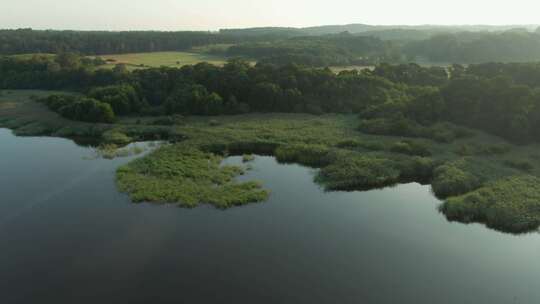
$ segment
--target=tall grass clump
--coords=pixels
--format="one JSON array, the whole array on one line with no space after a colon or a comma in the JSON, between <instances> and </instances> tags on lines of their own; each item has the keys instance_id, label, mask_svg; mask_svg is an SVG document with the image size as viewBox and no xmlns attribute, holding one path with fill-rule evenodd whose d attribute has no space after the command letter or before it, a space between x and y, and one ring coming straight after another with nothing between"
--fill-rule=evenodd
<instances>
[{"instance_id":1,"label":"tall grass clump","mask_svg":"<svg viewBox=\"0 0 540 304\"><path fill-rule=\"evenodd\" d=\"M416 138L425 138L433 140L440 143L450 143L457 139L473 136L474 133L464 128L447 123L440 123L429 126L421 125L413 120L400 117L393 118L380 118L364 119L360 121L359 128L360 131L368 134L392 136L400 136Z\"/></svg>"},{"instance_id":2,"label":"tall grass clump","mask_svg":"<svg viewBox=\"0 0 540 304\"><path fill-rule=\"evenodd\" d=\"M284 163L297 163L308 166L315 167L322 167L327 165L332 162L330 149L326 146L320 145L296 144L298 145L286 145L278 147L275 151L275 155L278 161Z\"/></svg>"},{"instance_id":3,"label":"tall grass clump","mask_svg":"<svg viewBox=\"0 0 540 304\"><path fill-rule=\"evenodd\" d=\"M422 183L426 183L430 182L433 178L434 170L438 163L432 159L428 157L420 157L416 156L416 157L409 158L399 161L396 166L400 169L400 177L401 181L413 181Z\"/></svg>"},{"instance_id":4,"label":"tall grass clump","mask_svg":"<svg viewBox=\"0 0 540 304\"><path fill-rule=\"evenodd\" d=\"M133 202L152 202L173 203L183 207L194 207L202 203L208 203L220 208L227 208L248 203L264 201L269 195L269 191L262 189L260 183L254 181L246 182L237 182L233 179L244 172L239 166L221 166L222 157L211 153L204 152L196 148L180 144L160 148L153 153L151 157L144 157L118 169L117 174L117 182L120 190L129 194Z\"/></svg>"},{"instance_id":5,"label":"tall grass clump","mask_svg":"<svg viewBox=\"0 0 540 304\"><path fill-rule=\"evenodd\" d=\"M104 132L102 135L102 141L106 144L122 145L126 145L133 141L134 140L122 132L115 129Z\"/></svg>"},{"instance_id":6,"label":"tall grass clump","mask_svg":"<svg viewBox=\"0 0 540 304\"><path fill-rule=\"evenodd\" d=\"M381 157L362 155L349 156L351 157L340 157L334 162L320 170L315 180L320 183L328 190L343 190L347 191L354 190L360 190L388 186L397 183L400 177L400 171L396 169L394 161Z\"/></svg>"},{"instance_id":7,"label":"tall grass clump","mask_svg":"<svg viewBox=\"0 0 540 304\"><path fill-rule=\"evenodd\" d=\"M464 170L460 167L458 162L451 162L437 167L434 172L434 178L432 182L432 189L437 196L442 198L464 194L479 187L480 185L480 180L474 175Z\"/></svg>"},{"instance_id":8,"label":"tall grass clump","mask_svg":"<svg viewBox=\"0 0 540 304\"><path fill-rule=\"evenodd\" d=\"M449 220L458 221L466 223L475 222L483 223L492 228L506 232L521 233L538 229L540 225L540 189L538 186L540 183L540 179L536 177L528 175L522 175L520 176L514 176L490 183L485 186L465 195L448 199L445 203L440 206L440 210Z\"/></svg>"},{"instance_id":9,"label":"tall grass clump","mask_svg":"<svg viewBox=\"0 0 540 304\"><path fill-rule=\"evenodd\" d=\"M534 169L534 165L530 162L531 161L525 160L507 159L503 161L503 164L508 167L516 169L522 171L526 172L530 172Z\"/></svg>"},{"instance_id":10,"label":"tall grass clump","mask_svg":"<svg viewBox=\"0 0 540 304\"><path fill-rule=\"evenodd\" d=\"M414 156L420 156L424 157L432 155L427 145L424 144L417 141L408 140L404 140L395 143L391 148L391 152L404 154Z\"/></svg>"}]
</instances>

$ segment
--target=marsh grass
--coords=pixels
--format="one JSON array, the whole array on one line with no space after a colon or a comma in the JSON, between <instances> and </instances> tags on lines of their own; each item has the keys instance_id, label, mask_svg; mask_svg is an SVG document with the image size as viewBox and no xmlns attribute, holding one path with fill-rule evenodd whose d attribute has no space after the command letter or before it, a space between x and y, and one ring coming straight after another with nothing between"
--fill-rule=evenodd
<instances>
[{"instance_id":1,"label":"marsh grass","mask_svg":"<svg viewBox=\"0 0 540 304\"><path fill-rule=\"evenodd\" d=\"M147 151L147 148L141 146L136 144L130 145L132 146L120 147L115 144L102 144L95 149L96 157L94 158L112 159L139 155Z\"/></svg>"},{"instance_id":2,"label":"marsh grass","mask_svg":"<svg viewBox=\"0 0 540 304\"><path fill-rule=\"evenodd\" d=\"M181 124L154 125L155 117L124 117L114 124L88 124L65 120L30 99L31 95L47 95L41 91L5 91L0 98L0 127L12 128L16 134L33 135L49 135L73 138L94 138L120 147L131 141L164 139L174 143L157 149L153 152L120 168L117 174L118 188L129 194L133 201L167 202L186 207L194 207L202 203L209 203L221 209L265 200L269 194L260 183L253 181L241 183L234 180L244 171L239 167L220 166L221 160L228 155L241 156L245 154L272 155L282 162L303 164L320 169L314 180L328 190L364 190L406 182L431 183L435 194L452 202L440 208L450 218L462 221L479 221L503 231L522 231L536 227L536 217L527 220L526 213L536 214L536 206L528 197L537 198L533 186L540 175L539 154L540 145L517 146L479 131L450 127L450 133L444 125L409 131L408 136L399 134L381 135L366 134L358 129L358 118L352 115L259 114L206 117L183 117ZM479 200L464 197L472 193L490 204L478 204ZM529 178L513 182L512 177L528 174ZM503 189L489 192L484 193L488 188ZM506 195L503 191L509 191L513 196ZM512 196L525 202L515 201Z\"/></svg>"},{"instance_id":3,"label":"marsh grass","mask_svg":"<svg viewBox=\"0 0 540 304\"><path fill-rule=\"evenodd\" d=\"M322 184L328 190L346 190L344 191L378 188L392 185L398 182L400 177L400 172L396 167L393 161L385 158L373 157L358 155L346 158L340 157L334 162L322 168L316 177L316 181Z\"/></svg>"},{"instance_id":4,"label":"marsh grass","mask_svg":"<svg viewBox=\"0 0 540 304\"><path fill-rule=\"evenodd\" d=\"M222 157L211 153L203 152L196 148L181 144L161 148L148 157L142 158L118 169L117 174L117 182L120 190L128 193L134 202L159 202L174 203L183 207L194 207L203 203L211 204L218 208L227 208L254 202L265 201L270 193L262 188L261 184L255 181L243 182L236 182L235 177L244 173L243 168L236 166L221 166Z\"/></svg>"},{"instance_id":5,"label":"marsh grass","mask_svg":"<svg viewBox=\"0 0 540 304\"><path fill-rule=\"evenodd\" d=\"M418 141L408 140L403 140L395 143L391 148L391 152L400 153L409 155L414 156L423 156L421 157L431 156L432 154L429 149L428 146Z\"/></svg>"},{"instance_id":6,"label":"marsh grass","mask_svg":"<svg viewBox=\"0 0 540 304\"><path fill-rule=\"evenodd\" d=\"M330 148L322 145L315 145L298 144L294 145L284 145L277 148L274 153L278 161L282 163L296 163L312 167L323 167L331 163L333 160L334 155L331 152Z\"/></svg>"},{"instance_id":7,"label":"marsh grass","mask_svg":"<svg viewBox=\"0 0 540 304\"><path fill-rule=\"evenodd\" d=\"M251 154L244 154L242 157L242 162L245 163L251 162L255 160L255 156Z\"/></svg>"},{"instance_id":8,"label":"marsh grass","mask_svg":"<svg viewBox=\"0 0 540 304\"><path fill-rule=\"evenodd\" d=\"M508 159L503 161L504 165L505 165L511 168L517 169L524 172L531 172L534 168L534 166L530 161L521 159Z\"/></svg>"},{"instance_id":9,"label":"marsh grass","mask_svg":"<svg viewBox=\"0 0 540 304\"><path fill-rule=\"evenodd\" d=\"M118 130L113 130L115 129L104 132L102 135L102 141L107 144L120 145L126 145L133 141L133 139L128 136L120 131Z\"/></svg>"},{"instance_id":10,"label":"marsh grass","mask_svg":"<svg viewBox=\"0 0 540 304\"><path fill-rule=\"evenodd\" d=\"M483 223L492 228L507 232L522 233L538 229L540 225L540 187L538 187L540 180L536 177L528 175L518 175L493 182L486 185L473 192L460 196L448 199L440 208L440 209L450 221L458 221L466 223L475 222Z\"/></svg>"}]
</instances>

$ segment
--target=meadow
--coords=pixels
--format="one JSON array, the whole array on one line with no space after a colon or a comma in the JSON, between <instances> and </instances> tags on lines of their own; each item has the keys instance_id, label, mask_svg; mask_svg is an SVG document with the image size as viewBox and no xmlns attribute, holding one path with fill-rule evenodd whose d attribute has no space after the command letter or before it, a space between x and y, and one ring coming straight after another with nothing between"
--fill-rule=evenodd
<instances>
[{"instance_id":1,"label":"meadow","mask_svg":"<svg viewBox=\"0 0 540 304\"><path fill-rule=\"evenodd\" d=\"M215 55L210 55L198 52L181 52L162 52L140 53L121 54L103 55L97 56L107 61L107 64L101 67L113 67L117 64L125 64L128 68L133 69L152 67L159 67L163 66L172 67L181 67L185 65L191 65L203 62L207 62L216 65L221 66L226 63L227 58Z\"/></svg>"},{"instance_id":2,"label":"meadow","mask_svg":"<svg viewBox=\"0 0 540 304\"><path fill-rule=\"evenodd\" d=\"M479 222L506 232L521 233L536 229L540 224L540 212L536 198L540 196L540 190L535 182L540 175L540 155L538 145L513 145L500 138L472 129L455 128L450 125L435 126L432 130L411 138L400 136L371 135L362 131L362 125L356 115L334 114L319 115L299 114L250 114L207 117L129 116L120 118L113 124L95 124L71 121L60 117L32 99L49 93L44 91L2 91L0 98L0 127L11 128L18 135L50 135L77 138L90 138L101 144L113 144L121 146L133 141L161 139L170 142L155 151L118 169L117 182L120 190L129 194L134 202L150 202L174 204L183 207L193 207L206 203L222 208L263 201L271 194L258 181L238 182L234 179L246 170L245 166L230 167L220 165L223 158L232 155L245 156L247 162L252 154L275 156L279 162L297 163L318 169L313 180L329 191L344 191L365 190L409 182L431 184L434 194L444 200L440 208L449 220L464 222ZM444 132L446 141L437 140L437 132Z\"/></svg>"}]
</instances>

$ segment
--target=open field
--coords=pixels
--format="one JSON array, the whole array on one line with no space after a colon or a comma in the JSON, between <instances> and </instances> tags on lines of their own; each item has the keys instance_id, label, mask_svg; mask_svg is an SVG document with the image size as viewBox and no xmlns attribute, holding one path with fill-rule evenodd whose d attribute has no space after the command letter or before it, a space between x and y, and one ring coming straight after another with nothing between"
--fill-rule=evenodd
<instances>
[{"instance_id":1,"label":"open field","mask_svg":"<svg viewBox=\"0 0 540 304\"><path fill-rule=\"evenodd\" d=\"M375 69L375 66L331 66L329 67L334 73L338 73L344 71L356 70L358 71L367 70L371 70L371 71Z\"/></svg>"},{"instance_id":2,"label":"open field","mask_svg":"<svg viewBox=\"0 0 540 304\"><path fill-rule=\"evenodd\" d=\"M122 117L114 124L94 124L68 121L49 111L42 105L31 100L30 96L44 96L50 93L45 91L3 91L0 97L0 127L11 128L18 135L50 135L70 137L92 137L104 142L115 142L120 138L123 143L136 140L153 139L165 139L171 142L151 154L120 168L117 175L119 188L130 194L134 201L167 202L191 208L202 203L209 203L221 208L262 201L268 196L263 185L255 182L237 183L233 178L242 173L242 168L222 167L218 165L223 156L251 154L273 155L281 162L301 164L319 169L313 180L328 190L362 190L388 186L403 182L430 183L436 195L446 200L440 209L449 219L464 222L482 222L493 228L508 232L523 233L540 227L540 211L534 198L540 197L540 191L534 182L540 174L540 149L538 145L513 146L502 139L471 129L466 136L457 137L450 142L438 142L428 138L411 138L365 134L359 128L360 124L357 116L332 114L318 116L303 114L258 114L206 117L175 117L172 124L163 124L164 117ZM509 196L504 194L509 189L519 192Z\"/></svg>"},{"instance_id":3,"label":"open field","mask_svg":"<svg viewBox=\"0 0 540 304\"><path fill-rule=\"evenodd\" d=\"M138 68L168 66L166 67L180 67L186 65L191 65L203 62L207 62L216 65L223 65L227 59L222 57L193 52L153 52L151 53L140 53L122 54L102 55L98 56L109 62L109 63L103 67L112 67L116 64L125 64L130 68L134 69Z\"/></svg>"}]
</instances>

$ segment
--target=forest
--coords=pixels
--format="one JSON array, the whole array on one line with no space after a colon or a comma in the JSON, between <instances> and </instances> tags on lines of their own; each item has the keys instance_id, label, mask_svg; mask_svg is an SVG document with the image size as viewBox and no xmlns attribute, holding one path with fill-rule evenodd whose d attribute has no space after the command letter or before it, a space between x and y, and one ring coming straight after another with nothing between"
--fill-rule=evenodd
<instances>
[{"instance_id":1,"label":"forest","mask_svg":"<svg viewBox=\"0 0 540 304\"><path fill-rule=\"evenodd\" d=\"M293 63L315 67L362 65L371 65L384 62L389 63L427 62L438 63L459 63L463 64L495 62L528 62L540 59L540 31L527 28L486 27L378 27L357 25L299 29L295 28L263 28L228 30L222 30L218 32L156 32L152 31L136 32L63 31L22 29L12 30L0 30L0 55L72 52L87 55L121 54L147 52L184 51L196 48L207 48L206 52L232 57L241 57L258 61L282 65ZM217 45L225 47L213 47Z\"/></svg>"},{"instance_id":2,"label":"forest","mask_svg":"<svg viewBox=\"0 0 540 304\"><path fill-rule=\"evenodd\" d=\"M270 42L265 42L243 43L231 47L226 51L226 55L233 57L239 57L252 58L256 59L260 62L264 62L282 65L293 63L309 66L322 67L331 66L367 65L379 62L399 62L400 58L400 53L398 47L390 41L383 41L374 37L357 36L345 32L345 33L321 36L311 36L297 37Z\"/></svg>"},{"instance_id":3,"label":"forest","mask_svg":"<svg viewBox=\"0 0 540 304\"><path fill-rule=\"evenodd\" d=\"M75 52L87 55L128 53L137 52L149 52L183 50L198 46L221 43L233 43L239 41L235 37L219 35L208 32L171 32L143 31L116 32L94 31L64 31L21 29L15 30L0 30L0 54L48 53Z\"/></svg>"},{"instance_id":4,"label":"forest","mask_svg":"<svg viewBox=\"0 0 540 304\"><path fill-rule=\"evenodd\" d=\"M232 60L222 67L203 63L176 68L153 68L129 71L119 65L109 70L92 68L94 63L72 53L65 53L54 57L37 56L27 59L4 57L0 59L0 89L40 89L76 91L80 93L85 105L102 109L104 104L110 106L112 113L98 119L107 121L116 116L135 114L152 115L211 115L271 112L320 114L327 113L356 113L361 119L364 130L373 134L400 135L421 133L423 129L439 122L449 122L482 130L517 143L535 142L540 140L540 65L519 63L513 64L494 63L465 66L455 65L447 69L439 67L422 67L415 64L379 65L373 70L333 72L325 68L310 68L294 64L280 65L261 63L253 66L243 60ZM90 121L100 115L83 118L71 111L79 112L80 107L59 107L56 97L50 102L45 101L54 110L69 118Z\"/></svg>"},{"instance_id":5,"label":"forest","mask_svg":"<svg viewBox=\"0 0 540 304\"><path fill-rule=\"evenodd\" d=\"M504 62L527 62L540 60L540 30L533 32L529 32L523 29L518 29L501 32L490 33L482 32L478 33L472 32L465 32L436 35L424 40L414 41L404 45L402 50L404 55L411 59L421 57L428 61L434 62L463 63Z\"/></svg>"}]
</instances>

